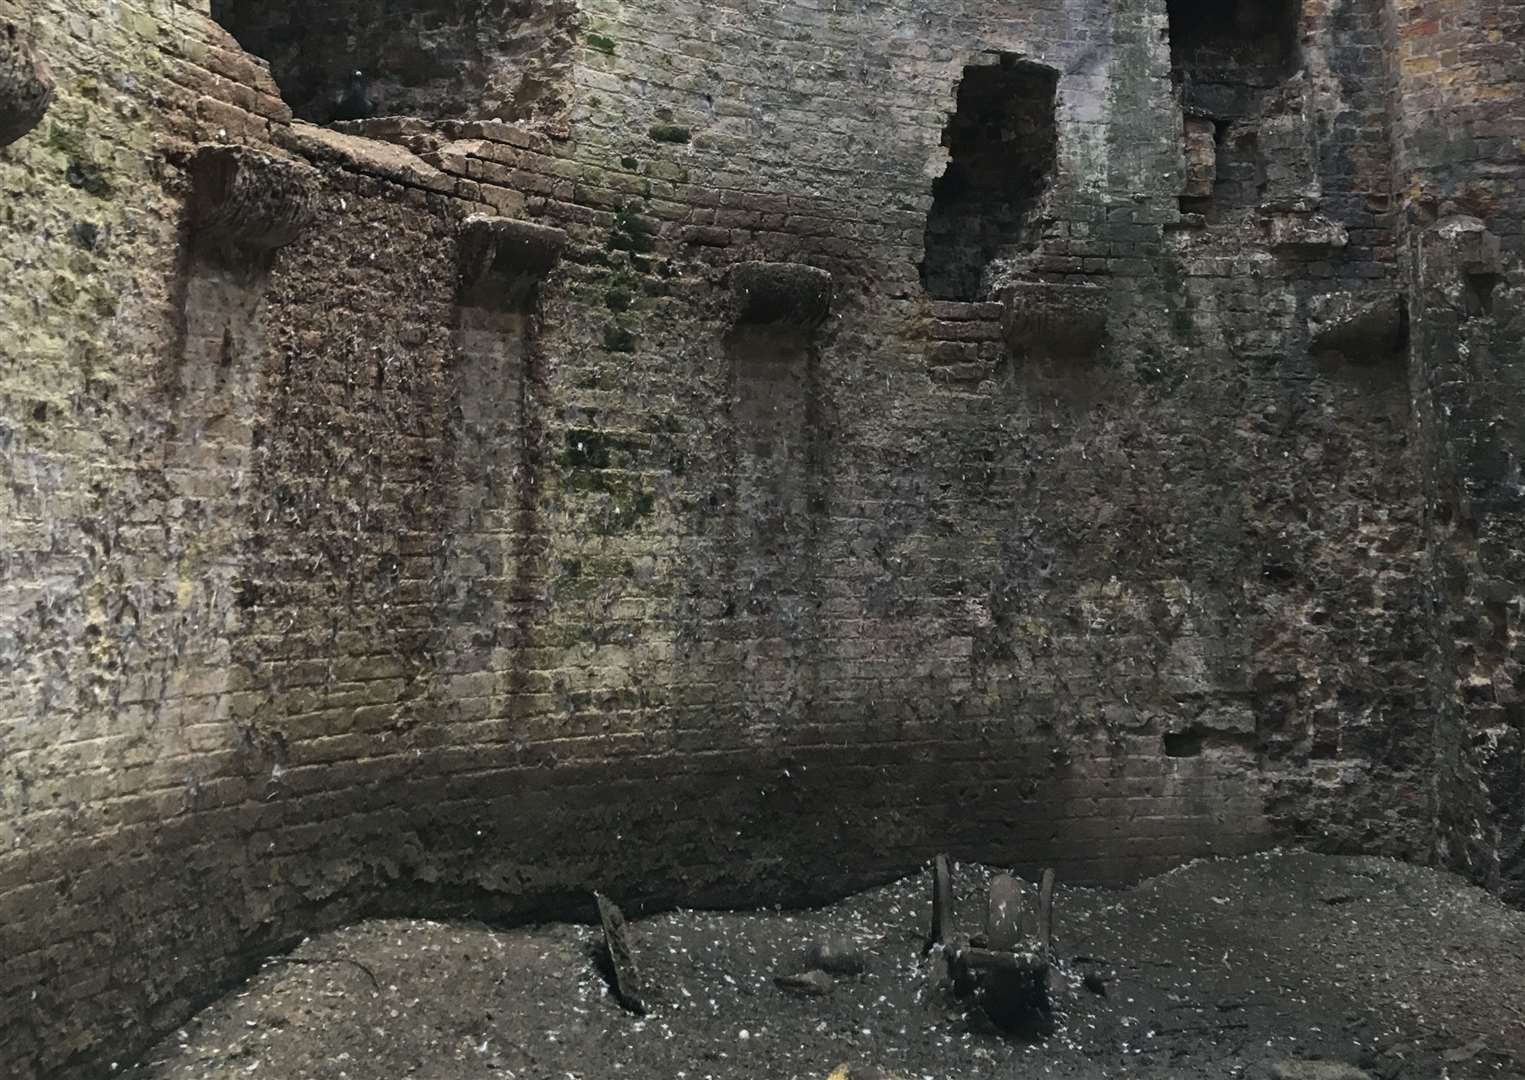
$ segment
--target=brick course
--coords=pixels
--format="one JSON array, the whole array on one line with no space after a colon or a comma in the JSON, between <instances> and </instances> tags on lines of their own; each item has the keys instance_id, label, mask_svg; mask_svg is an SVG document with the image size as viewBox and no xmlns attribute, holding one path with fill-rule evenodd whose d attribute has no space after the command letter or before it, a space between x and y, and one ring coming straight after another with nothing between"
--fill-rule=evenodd
<instances>
[{"instance_id":1,"label":"brick course","mask_svg":"<svg viewBox=\"0 0 1525 1080\"><path fill-rule=\"evenodd\" d=\"M588 0L552 114L518 122L422 116L319 129L293 121L270 72L194 3L0 0L0 16L33 25L60 92L38 130L0 152L0 468L0 956L0 1073L89 1076L300 935L368 913L468 914L506 920L576 912L595 885L635 910L662 904L806 902L910 869L937 850L1093 881L1123 881L1197 857L1296 839L1337 850L1438 856L1504 891L1518 888L1518 725L1512 702L1519 512L1510 498L1511 334L1519 290L1518 17L1504 0L1447 5L1304 1L1296 72L1257 132L1274 165L1262 202L1190 192L1164 0L837 10L838 5ZM1095 286L1099 348L1064 356L1006 333L1001 303L933 301L920 286L926 221L961 72L993 50L1057 69L1057 163L1040 202L1036 244L993 265L991 282ZM314 221L291 246L259 255L192 233L185 166L203 142L239 142L316 168ZM460 223L486 212L561 228L567 249L526 310L461 290ZM806 262L833 275L832 315L821 328L734 326L728 273L744 261ZM1308 313L1317 297L1409 296L1410 355L1310 355ZM1491 286L1421 257L1433 221L1462 213L1500 237L1504 263Z\"/></svg>"}]
</instances>

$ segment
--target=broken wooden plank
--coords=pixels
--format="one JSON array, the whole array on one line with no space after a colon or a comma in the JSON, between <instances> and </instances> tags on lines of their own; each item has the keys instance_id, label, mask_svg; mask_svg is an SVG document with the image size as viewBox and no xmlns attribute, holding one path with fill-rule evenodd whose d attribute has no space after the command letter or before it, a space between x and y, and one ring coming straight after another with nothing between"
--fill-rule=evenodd
<instances>
[{"instance_id":1,"label":"broken wooden plank","mask_svg":"<svg viewBox=\"0 0 1525 1080\"><path fill-rule=\"evenodd\" d=\"M1052 957L1053 899L1056 877L1055 871L1051 868L1046 868L1043 872L1040 886L1038 906L1037 927L1037 948L1041 955L1047 959Z\"/></svg>"},{"instance_id":2,"label":"broken wooden plank","mask_svg":"<svg viewBox=\"0 0 1525 1080\"><path fill-rule=\"evenodd\" d=\"M940 854L935 858L933 866L932 915L931 927L927 944L928 949L947 942L952 930L952 883L950 866L946 855Z\"/></svg>"},{"instance_id":3,"label":"broken wooden plank","mask_svg":"<svg viewBox=\"0 0 1525 1080\"><path fill-rule=\"evenodd\" d=\"M610 966L612 988L618 1001L628 1010L643 1017L647 1011L642 996L642 987L635 961L629 946L626 921L620 909L600 893L594 893L597 904Z\"/></svg>"},{"instance_id":4,"label":"broken wooden plank","mask_svg":"<svg viewBox=\"0 0 1525 1080\"><path fill-rule=\"evenodd\" d=\"M1023 910L1023 899L1021 885L1011 875L999 874L991 882L988 899L986 933L986 947L992 951L1015 952L1020 939Z\"/></svg>"},{"instance_id":5,"label":"broken wooden plank","mask_svg":"<svg viewBox=\"0 0 1525 1080\"><path fill-rule=\"evenodd\" d=\"M973 947L969 947L959 951L954 960L971 970L997 971L1018 975L1036 974L1045 971L1048 966L1047 958L1036 952L1012 952Z\"/></svg>"}]
</instances>

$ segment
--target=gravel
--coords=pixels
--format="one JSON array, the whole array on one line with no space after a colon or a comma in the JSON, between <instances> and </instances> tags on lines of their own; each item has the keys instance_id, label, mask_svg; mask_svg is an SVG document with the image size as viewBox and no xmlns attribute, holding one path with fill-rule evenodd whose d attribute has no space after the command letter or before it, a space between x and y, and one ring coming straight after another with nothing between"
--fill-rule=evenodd
<instances>
[{"instance_id":1,"label":"gravel","mask_svg":"<svg viewBox=\"0 0 1525 1080\"><path fill-rule=\"evenodd\" d=\"M930 919L930 874L915 876L814 911L725 913L677 910L630 923L649 1014L639 1018L619 1008L593 959L596 927L561 924L505 930L421 920L373 920L309 939L162 1041L139 1065L122 1072L136 1080L220 1080L251 1076L295 1080L459 1080L463 1078L709 1080L728 1077L825 1078L842 1066L897 1077L1266 1077L1282 1074L1396 1078L1525 1077L1525 916L1452 876L1383 859L1275 852L1239 858L1199 861L1123 892L1065 887L1056 890L1055 1026L1029 1039L1007 1037L929 991L922 945ZM813 941L861 950L867 971L841 978L821 997L787 993L774 978L804 973ZM955 919L965 933L982 929L984 891L997 868L963 864L955 867Z\"/></svg>"}]
</instances>

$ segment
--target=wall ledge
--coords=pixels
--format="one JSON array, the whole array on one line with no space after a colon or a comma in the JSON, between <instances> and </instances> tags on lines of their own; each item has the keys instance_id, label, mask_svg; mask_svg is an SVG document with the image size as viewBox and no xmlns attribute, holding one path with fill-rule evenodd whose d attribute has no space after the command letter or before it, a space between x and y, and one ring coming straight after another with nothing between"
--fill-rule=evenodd
<instances>
[{"instance_id":1,"label":"wall ledge","mask_svg":"<svg viewBox=\"0 0 1525 1080\"><path fill-rule=\"evenodd\" d=\"M473 214L460 225L458 250L460 285L463 293L475 293L480 300L489 298L505 306L521 306L535 285L549 274L558 262L567 243L567 234L561 229L515 219L483 214Z\"/></svg>"},{"instance_id":2,"label":"wall ledge","mask_svg":"<svg viewBox=\"0 0 1525 1080\"><path fill-rule=\"evenodd\" d=\"M266 249L278 248L294 241L315 218L316 170L302 163L273 156L245 146L205 144L197 148L190 162L193 189L191 211L193 224L198 233L243 246Z\"/></svg>"},{"instance_id":3,"label":"wall ledge","mask_svg":"<svg viewBox=\"0 0 1525 1080\"><path fill-rule=\"evenodd\" d=\"M1000 290L1003 332L1008 349L1015 353L1079 359L1092 356L1103 347L1106 337L1108 290L1100 285L1085 283L1015 282Z\"/></svg>"},{"instance_id":4,"label":"wall ledge","mask_svg":"<svg viewBox=\"0 0 1525 1080\"><path fill-rule=\"evenodd\" d=\"M1404 316L1402 300L1395 290L1381 293L1333 293L1316 297L1311 301L1309 316L1310 348L1315 352L1335 352L1354 358L1382 357L1394 354L1401 348L1404 334Z\"/></svg>"},{"instance_id":5,"label":"wall ledge","mask_svg":"<svg viewBox=\"0 0 1525 1080\"><path fill-rule=\"evenodd\" d=\"M803 331L812 331L821 325L829 315L833 290L833 278L828 271L798 263L753 261L735 265L730 274L733 316L735 324L766 325L790 324Z\"/></svg>"}]
</instances>

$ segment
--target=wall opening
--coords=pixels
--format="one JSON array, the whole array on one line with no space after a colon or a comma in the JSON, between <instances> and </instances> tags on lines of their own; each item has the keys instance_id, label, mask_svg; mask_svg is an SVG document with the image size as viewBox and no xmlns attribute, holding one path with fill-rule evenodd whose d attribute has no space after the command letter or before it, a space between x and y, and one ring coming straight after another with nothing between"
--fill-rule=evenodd
<instances>
[{"instance_id":1,"label":"wall opening","mask_svg":"<svg viewBox=\"0 0 1525 1080\"><path fill-rule=\"evenodd\" d=\"M1276 89L1301 68L1298 40L1299 0L1168 0L1172 76L1186 114L1187 187L1182 209L1205 213L1211 218L1219 212L1258 207L1265 199L1267 184L1266 149L1260 136L1263 117Z\"/></svg>"},{"instance_id":2,"label":"wall opening","mask_svg":"<svg viewBox=\"0 0 1525 1080\"><path fill-rule=\"evenodd\" d=\"M408 115L428 119L485 118L520 120L556 114L564 109L577 12L575 0L330 0L317 4L285 0L211 0L212 15L248 51L266 59L283 96L297 117L317 123L368 118L373 115Z\"/></svg>"},{"instance_id":3,"label":"wall opening","mask_svg":"<svg viewBox=\"0 0 1525 1080\"><path fill-rule=\"evenodd\" d=\"M972 301L988 293L991 263L1037 246L1036 210L1043 193L1052 180L1057 156L1056 98L1058 75L1054 69L1003 55L997 64L966 66L958 91L956 110L944 130L943 143L951 153L947 170L933 184L933 205L928 217L921 275L926 290L933 298Z\"/></svg>"},{"instance_id":4,"label":"wall opening","mask_svg":"<svg viewBox=\"0 0 1525 1080\"><path fill-rule=\"evenodd\" d=\"M1172 66L1177 79L1198 95L1222 92L1241 96L1248 89L1272 87L1297 70L1300 64L1297 28L1300 0L1167 0Z\"/></svg>"}]
</instances>

